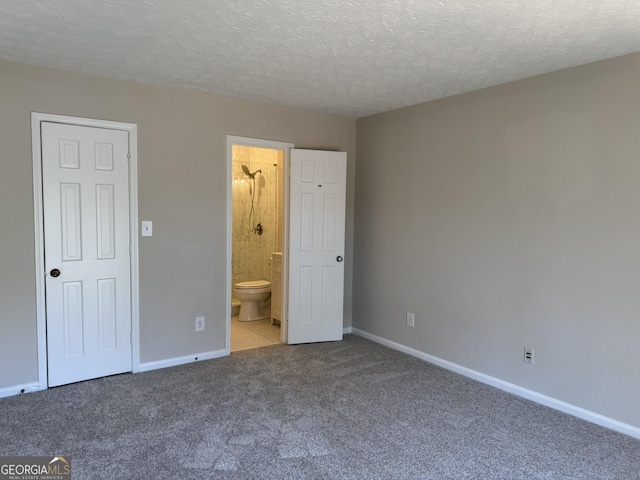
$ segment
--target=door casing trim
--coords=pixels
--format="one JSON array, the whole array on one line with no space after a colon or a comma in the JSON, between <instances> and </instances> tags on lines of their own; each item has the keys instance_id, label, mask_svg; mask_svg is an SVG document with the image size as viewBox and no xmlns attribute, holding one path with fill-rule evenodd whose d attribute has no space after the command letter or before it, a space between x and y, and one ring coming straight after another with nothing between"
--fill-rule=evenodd
<instances>
[{"instance_id":1,"label":"door casing trim","mask_svg":"<svg viewBox=\"0 0 640 480\"><path fill-rule=\"evenodd\" d=\"M232 167L233 163L232 148L235 145L272 149L284 151L285 158L283 164L284 191L283 248L283 308L281 324L281 340L283 344L288 342L287 334L288 320L286 309L288 298L288 253L289 217L289 184L288 179L290 150L296 146L292 143L230 135L227 135L226 190L227 195L226 204L227 208L226 215L226 268L225 291L225 312L226 326L225 353L230 356L231 351L231 309L232 287L232 251L233 217L232 179Z\"/></svg>"},{"instance_id":2,"label":"door casing trim","mask_svg":"<svg viewBox=\"0 0 640 480\"><path fill-rule=\"evenodd\" d=\"M36 298L36 318L38 379L37 386L32 390L43 390L48 388L46 330L45 286L44 239L43 221L44 217L42 191L42 165L41 126L42 122L48 122L125 131L128 133L130 158L129 171L129 202L131 254L130 259L131 291L131 333L132 355L132 372L137 373L140 369L139 314L139 277L138 254L138 192L137 169L137 124L78 117L32 112L31 122L33 176L34 216Z\"/></svg>"}]
</instances>

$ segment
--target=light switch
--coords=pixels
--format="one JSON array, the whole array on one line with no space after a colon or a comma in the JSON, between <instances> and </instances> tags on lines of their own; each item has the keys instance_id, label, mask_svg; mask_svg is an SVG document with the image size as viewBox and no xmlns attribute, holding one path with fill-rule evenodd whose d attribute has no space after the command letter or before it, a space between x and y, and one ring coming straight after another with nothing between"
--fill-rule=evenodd
<instances>
[{"instance_id":1,"label":"light switch","mask_svg":"<svg viewBox=\"0 0 640 480\"><path fill-rule=\"evenodd\" d=\"M152 236L152 221L142 221L141 223L142 227L142 231L141 236Z\"/></svg>"}]
</instances>

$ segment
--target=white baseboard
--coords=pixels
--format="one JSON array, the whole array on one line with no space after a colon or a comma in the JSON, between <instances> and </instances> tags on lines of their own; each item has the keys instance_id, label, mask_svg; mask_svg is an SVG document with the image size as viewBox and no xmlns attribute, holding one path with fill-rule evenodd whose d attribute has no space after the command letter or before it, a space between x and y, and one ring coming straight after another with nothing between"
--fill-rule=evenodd
<instances>
[{"instance_id":1,"label":"white baseboard","mask_svg":"<svg viewBox=\"0 0 640 480\"><path fill-rule=\"evenodd\" d=\"M343 328L343 334L351 334L352 332L352 327L345 327L347 328Z\"/></svg>"},{"instance_id":2,"label":"white baseboard","mask_svg":"<svg viewBox=\"0 0 640 480\"><path fill-rule=\"evenodd\" d=\"M622 422L542 394L476 371L406 346L356 328L351 328L351 333L361 336L375 342L410 355L488 385L548 407L555 409L590 422L635 438L640 439L640 428Z\"/></svg>"},{"instance_id":3,"label":"white baseboard","mask_svg":"<svg viewBox=\"0 0 640 480\"><path fill-rule=\"evenodd\" d=\"M39 384L40 383L34 382L29 383L0 388L0 398L1 398L23 394L30 393L41 390L46 389L46 386L42 389Z\"/></svg>"},{"instance_id":4,"label":"white baseboard","mask_svg":"<svg viewBox=\"0 0 640 480\"><path fill-rule=\"evenodd\" d=\"M223 357L229 355L224 348L220 350L206 352L179 357L143 363L140 364L138 372L143 372L176 366L203 360L208 360Z\"/></svg>"}]
</instances>

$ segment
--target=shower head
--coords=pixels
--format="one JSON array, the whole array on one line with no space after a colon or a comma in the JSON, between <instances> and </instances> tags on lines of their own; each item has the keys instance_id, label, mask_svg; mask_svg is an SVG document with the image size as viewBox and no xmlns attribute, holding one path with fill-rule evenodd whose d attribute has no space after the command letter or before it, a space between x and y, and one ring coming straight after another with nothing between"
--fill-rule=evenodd
<instances>
[{"instance_id":1,"label":"shower head","mask_svg":"<svg viewBox=\"0 0 640 480\"><path fill-rule=\"evenodd\" d=\"M246 165L243 164L242 167L243 172L250 178L253 179L255 179L255 175L258 173L262 173L262 170L256 170L255 172L251 173Z\"/></svg>"}]
</instances>

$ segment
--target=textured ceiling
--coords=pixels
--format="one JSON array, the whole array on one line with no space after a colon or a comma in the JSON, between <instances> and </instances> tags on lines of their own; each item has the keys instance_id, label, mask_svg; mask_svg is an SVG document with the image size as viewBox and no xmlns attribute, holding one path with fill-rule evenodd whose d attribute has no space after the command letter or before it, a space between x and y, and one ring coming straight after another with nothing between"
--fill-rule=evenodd
<instances>
[{"instance_id":1,"label":"textured ceiling","mask_svg":"<svg viewBox=\"0 0 640 480\"><path fill-rule=\"evenodd\" d=\"M295 108L360 117L640 50L640 0L201 0L0 0L0 59L163 85L175 86Z\"/></svg>"}]
</instances>

